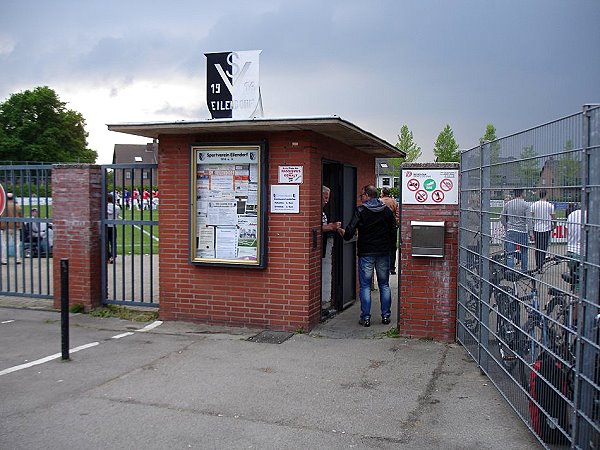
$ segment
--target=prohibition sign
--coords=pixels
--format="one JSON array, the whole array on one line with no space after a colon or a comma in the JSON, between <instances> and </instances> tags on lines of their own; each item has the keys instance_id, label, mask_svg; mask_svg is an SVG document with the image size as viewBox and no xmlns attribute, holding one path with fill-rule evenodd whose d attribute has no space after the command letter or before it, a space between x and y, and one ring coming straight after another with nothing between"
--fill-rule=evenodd
<instances>
[{"instance_id":1,"label":"prohibition sign","mask_svg":"<svg viewBox=\"0 0 600 450\"><path fill-rule=\"evenodd\" d=\"M440 186L442 190L447 192L451 190L453 187L453 181L447 178L446 178L442 180L441 179Z\"/></svg>"},{"instance_id":2,"label":"prohibition sign","mask_svg":"<svg viewBox=\"0 0 600 450\"><path fill-rule=\"evenodd\" d=\"M432 200L437 203L441 203L444 199L445 196L443 191L439 190L437 190L432 193Z\"/></svg>"},{"instance_id":3,"label":"prohibition sign","mask_svg":"<svg viewBox=\"0 0 600 450\"><path fill-rule=\"evenodd\" d=\"M427 200L428 196L427 192L423 190L420 190L415 193L415 198L419 203L423 203Z\"/></svg>"},{"instance_id":4,"label":"prohibition sign","mask_svg":"<svg viewBox=\"0 0 600 450\"><path fill-rule=\"evenodd\" d=\"M413 192L418 190L420 186L420 184L419 180L415 179L411 179L407 182L407 186L410 191L414 191Z\"/></svg>"}]
</instances>

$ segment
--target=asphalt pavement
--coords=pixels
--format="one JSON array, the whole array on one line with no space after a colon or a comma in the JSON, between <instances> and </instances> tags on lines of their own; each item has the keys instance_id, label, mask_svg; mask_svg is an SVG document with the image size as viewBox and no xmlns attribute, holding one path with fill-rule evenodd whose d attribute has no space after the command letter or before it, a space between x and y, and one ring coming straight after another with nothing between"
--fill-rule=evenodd
<instances>
[{"instance_id":1,"label":"asphalt pavement","mask_svg":"<svg viewBox=\"0 0 600 450\"><path fill-rule=\"evenodd\" d=\"M135 449L287 449L308 448L345 449L509 449L540 448L536 440L460 345L390 337L389 327L375 320L370 328L358 327L358 305L354 305L306 334L266 334L254 329L217 327L180 322L136 323L113 318L97 318L82 314L69 314L70 360L62 361L60 313L49 308L50 301L0 299L0 449Z\"/></svg>"}]
</instances>

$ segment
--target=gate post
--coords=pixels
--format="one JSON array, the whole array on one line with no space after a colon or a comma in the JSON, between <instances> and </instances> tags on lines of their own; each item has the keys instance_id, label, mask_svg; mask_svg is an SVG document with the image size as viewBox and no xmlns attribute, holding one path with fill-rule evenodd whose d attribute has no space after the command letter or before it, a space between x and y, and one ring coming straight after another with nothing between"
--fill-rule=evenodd
<instances>
[{"instance_id":1,"label":"gate post","mask_svg":"<svg viewBox=\"0 0 600 450\"><path fill-rule=\"evenodd\" d=\"M401 252L400 259L401 269L398 332L404 337L427 338L443 342L454 342L456 338L456 311L457 289L459 204L428 204L423 194L423 204L409 202L401 204ZM411 225L412 221L425 223L433 221L444 222L443 257L414 256L413 239ZM410 169L414 171L432 171L437 170L458 171L459 163L404 163L401 170ZM423 186L427 180L418 178L419 185L425 190L414 192L408 189L413 196L434 188L432 184ZM453 188L457 189L457 178ZM428 197L433 192L427 192Z\"/></svg>"},{"instance_id":2,"label":"gate post","mask_svg":"<svg viewBox=\"0 0 600 450\"><path fill-rule=\"evenodd\" d=\"M102 303L101 286L101 261L100 226L102 217L101 180L102 173L100 165L84 164L53 164L52 181L52 210L54 233L53 260L54 294L54 307L59 310L61 295L61 268L59 262L64 258L69 260L71 271L69 278L69 304L79 303L83 305L86 312Z\"/></svg>"}]
</instances>

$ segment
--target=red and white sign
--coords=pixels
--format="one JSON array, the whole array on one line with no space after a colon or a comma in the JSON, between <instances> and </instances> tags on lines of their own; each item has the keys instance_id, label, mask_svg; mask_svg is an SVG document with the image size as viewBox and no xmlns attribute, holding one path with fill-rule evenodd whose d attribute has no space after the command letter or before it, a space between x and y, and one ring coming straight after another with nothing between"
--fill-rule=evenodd
<instances>
[{"instance_id":1,"label":"red and white sign","mask_svg":"<svg viewBox=\"0 0 600 450\"><path fill-rule=\"evenodd\" d=\"M444 179L440 181L440 188L444 191L448 192L452 190L454 184L452 180L447 178L444 178Z\"/></svg>"},{"instance_id":2,"label":"red and white sign","mask_svg":"<svg viewBox=\"0 0 600 450\"><path fill-rule=\"evenodd\" d=\"M458 204L459 196L459 171L451 169L414 169L410 170L402 170L402 178L401 183L402 189L401 196L403 204L427 204L431 205L452 204Z\"/></svg>"},{"instance_id":3,"label":"red and white sign","mask_svg":"<svg viewBox=\"0 0 600 450\"><path fill-rule=\"evenodd\" d=\"M445 196L443 191L439 190L436 190L432 192L432 200L436 203L442 203L444 199Z\"/></svg>"},{"instance_id":4,"label":"red and white sign","mask_svg":"<svg viewBox=\"0 0 600 450\"><path fill-rule=\"evenodd\" d=\"M407 183L407 188L411 191L417 191L420 187L420 183L417 179L411 178Z\"/></svg>"},{"instance_id":5,"label":"red and white sign","mask_svg":"<svg viewBox=\"0 0 600 450\"><path fill-rule=\"evenodd\" d=\"M3 213L6 206L6 195L3 187L0 183L0 215Z\"/></svg>"},{"instance_id":6,"label":"red and white sign","mask_svg":"<svg viewBox=\"0 0 600 450\"><path fill-rule=\"evenodd\" d=\"M420 190L415 193L415 198L418 203L425 203L427 200L428 196L427 192L423 190Z\"/></svg>"},{"instance_id":7,"label":"red and white sign","mask_svg":"<svg viewBox=\"0 0 600 450\"><path fill-rule=\"evenodd\" d=\"M281 184L288 184L303 183L303 166L279 166L279 171L278 182Z\"/></svg>"}]
</instances>

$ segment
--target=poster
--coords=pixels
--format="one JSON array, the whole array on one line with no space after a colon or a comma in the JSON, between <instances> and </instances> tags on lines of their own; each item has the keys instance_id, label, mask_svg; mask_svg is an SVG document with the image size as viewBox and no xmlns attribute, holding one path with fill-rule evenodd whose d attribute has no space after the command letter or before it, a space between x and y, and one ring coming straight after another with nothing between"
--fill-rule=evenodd
<instances>
[{"instance_id":1,"label":"poster","mask_svg":"<svg viewBox=\"0 0 600 450\"><path fill-rule=\"evenodd\" d=\"M263 194L262 179L265 169L262 146L258 145L230 145L192 146L192 219L191 260L198 263L248 265L264 266L263 256L264 252L262 237L264 220L260 213L261 198Z\"/></svg>"}]
</instances>

